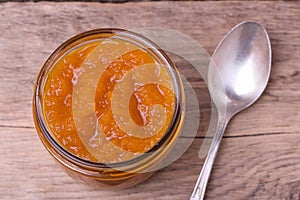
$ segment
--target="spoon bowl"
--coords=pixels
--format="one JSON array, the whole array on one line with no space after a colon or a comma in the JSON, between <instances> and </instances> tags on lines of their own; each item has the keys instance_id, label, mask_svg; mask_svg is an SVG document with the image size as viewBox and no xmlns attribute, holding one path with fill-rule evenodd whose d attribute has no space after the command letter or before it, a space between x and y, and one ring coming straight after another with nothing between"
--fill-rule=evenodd
<instances>
[{"instance_id":1,"label":"spoon bowl","mask_svg":"<svg viewBox=\"0 0 300 200\"><path fill-rule=\"evenodd\" d=\"M226 108L226 112L233 115L254 103L260 96L266 87L269 77L271 66L271 48L269 38L267 33L263 26L255 22L251 22L247 21L239 24L228 33L220 43L213 54L211 63L209 67L208 76L208 87L213 100L218 109L222 111L222 107Z\"/></svg>"},{"instance_id":2,"label":"spoon bowl","mask_svg":"<svg viewBox=\"0 0 300 200\"><path fill-rule=\"evenodd\" d=\"M269 78L271 67L271 50L270 41L267 33L263 26L256 22L247 21L239 24L232 29L223 39L217 47L212 57L208 71L208 88L213 101L216 107L218 115L218 124L206 159L196 184L190 200L195 200L204 199L204 196L207 184L212 168L224 131L229 121L235 114L251 105L260 97L266 86Z\"/></svg>"}]
</instances>

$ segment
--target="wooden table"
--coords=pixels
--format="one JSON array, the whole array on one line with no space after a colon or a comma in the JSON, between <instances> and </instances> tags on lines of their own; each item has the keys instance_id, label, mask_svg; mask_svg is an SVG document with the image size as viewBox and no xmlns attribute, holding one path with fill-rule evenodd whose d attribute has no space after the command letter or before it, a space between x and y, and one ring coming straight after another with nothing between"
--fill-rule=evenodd
<instances>
[{"instance_id":1,"label":"wooden table","mask_svg":"<svg viewBox=\"0 0 300 200\"><path fill-rule=\"evenodd\" d=\"M42 65L52 51L60 44L71 36L87 30L103 27L112 27L133 28L151 26L175 29L190 36L205 47L210 54L225 34L235 25L244 20L255 20L263 24L269 33L273 50L273 59L270 81L262 97L251 107L234 118L227 129L216 160L206 194L206 199L300 199L300 54L300 2L285 2L269 1L265 2L211 1L191 2L152 2L106 3L54 2L0 3L0 170L0 199L96 199L117 200L122 199L138 200L142 199L177 200L188 200L204 160L196 158L203 137L197 137L189 150L179 160L155 174L151 179L133 188L119 191L107 191L91 188L74 181L59 168L40 142L34 127L31 109L34 81Z\"/></svg>"}]
</instances>

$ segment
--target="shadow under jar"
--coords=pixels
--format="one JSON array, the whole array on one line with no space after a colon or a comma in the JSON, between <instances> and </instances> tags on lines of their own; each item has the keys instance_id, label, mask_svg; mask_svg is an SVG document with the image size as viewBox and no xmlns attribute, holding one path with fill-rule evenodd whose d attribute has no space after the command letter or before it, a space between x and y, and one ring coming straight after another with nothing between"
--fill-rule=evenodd
<instances>
[{"instance_id":1,"label":"shadow under jar","mask_svg":"<svg viewBox=\"0 0 300 200\"><path fill-rule=\"evenodd\" d=\"M68 40L55 50L48 59L40 71L34 88L33 107L33 112L35 124L39 137L48 151L70 176L87 184L107 189L120 189L130 187L144 181L160 168L161 164L171 150L179 134L184 116L184 94L181 79L173 63L162 50L147 38L133 32L119 29L96 29L78 35Z\"/></svg>"}]
</instances>

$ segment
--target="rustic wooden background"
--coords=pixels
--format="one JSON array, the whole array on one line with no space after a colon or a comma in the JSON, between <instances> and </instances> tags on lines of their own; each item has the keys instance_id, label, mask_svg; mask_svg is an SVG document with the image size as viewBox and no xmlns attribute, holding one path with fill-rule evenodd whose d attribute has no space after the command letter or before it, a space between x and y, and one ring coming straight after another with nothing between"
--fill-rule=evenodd
<instances>
[{"instance_id":1,"label":"rustic wooden background","mask_svg":"<svg viewBox=\"0 0 300 200\"><path fill-rule=\"evenodd\" d=\"M147 181L133 188L119 191L107 191L91 188L74 181L59 168L40 142L34 127L31 108L34 81L39 70L51 52L60 44L71 36L90 29L105 27L133 28L155 26L175 29L190 36L204 46L210 54L225 34L235 25L244 20L255 20L263 24L269 33L273 50L273 60L270 81L266 90L257 103L234 118L226 131L213 171L208 187L206 199L300 199L300 2L293 1L243 2L234 1L144 2L129 2L120 4L110 3L68 2L1 2L0 7L0 199L61 199L148 200L152 199L163 200L184 200L189 198L203 162L196 157L203 138L199 136L185 155L170 166L160 171Z\"/></svg>"}]
</instances>

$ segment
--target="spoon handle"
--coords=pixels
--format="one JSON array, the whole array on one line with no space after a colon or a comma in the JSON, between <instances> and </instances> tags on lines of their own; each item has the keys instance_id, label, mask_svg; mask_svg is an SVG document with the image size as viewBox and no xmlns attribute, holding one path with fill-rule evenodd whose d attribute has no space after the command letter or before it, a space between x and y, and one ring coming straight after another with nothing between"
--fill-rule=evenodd
<instances>
[{"instance_id":1,"label":"spoon handle","mask_svg":"<svg viewBox=\"0 0 300 200\"><path fill-rule=\"evenodd\" d=\"M204 198L206 187L209 179L213 164L217 154L221 141L224 132L227 124L229 120L222 120L218 119L218 125L211 144L209 151L202 169L195 186L192 194L190 198L190 200L203 200Z\"/></svg>"}]
</instances>

